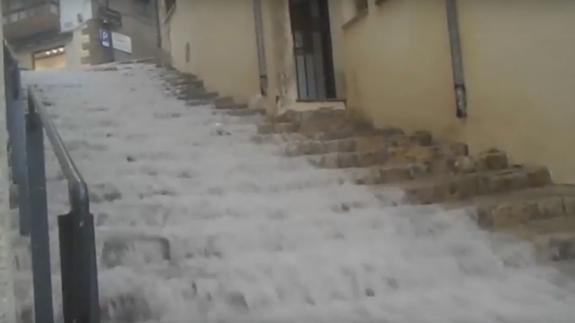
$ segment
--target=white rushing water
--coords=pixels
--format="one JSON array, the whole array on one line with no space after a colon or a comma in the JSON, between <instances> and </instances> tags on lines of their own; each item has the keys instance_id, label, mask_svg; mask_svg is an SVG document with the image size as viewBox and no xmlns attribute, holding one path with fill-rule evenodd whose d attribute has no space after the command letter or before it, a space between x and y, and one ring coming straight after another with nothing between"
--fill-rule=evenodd
<instances>
[{"instance_id":1,"label":"white rushing water","mask_svg":"<svg viewBox=\"0 0 575 323\"><path fill-rule=\"evenodd\" d=\"M341 171L315 169L302 159L282 157L278 143L256 144L250 139L256 132L254 124L241 119L216 115L210 107L190 107L163 92L158 70L149 66L135 65L108 72L68 71L27 73L27 82L39 84L65 140L96 197L106 197L92 207L100 225L98 239L102 242L105 232L120 230L156 234L170 239L174 254L173 262L142 265L144 254L134 255L131 265L99 270L102 301L122 295L137 295L142 319L161 323L245 322L512 323L574 323L575 295L573 289L558 282L555 270L536 266L529 246L501 241L479 230L462 211L444 212L438 209L406 206L393 207L377 200L368 188L333 181ZM50 159L50 206L54 215L66 211L67 192ZM392 201L398 192L389 192Z\"/></svg>"}]
</instances>

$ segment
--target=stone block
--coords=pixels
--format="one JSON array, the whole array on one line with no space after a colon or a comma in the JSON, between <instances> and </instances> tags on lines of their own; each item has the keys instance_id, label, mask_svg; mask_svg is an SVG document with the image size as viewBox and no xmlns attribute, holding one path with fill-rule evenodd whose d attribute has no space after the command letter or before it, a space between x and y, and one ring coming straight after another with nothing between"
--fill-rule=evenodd
<instances>
[{"instance_id":1,"label":"stone block","mask_svg":"<svg viewBox=\"0 0 575 323\"><path fill-rule=\"evenodd\" d=\"M479 190L481 194L488 194L504 192L525 188L529 186L527 176L524 172L516 170L508 170L495 173L484 173L480 175L479 184Z\"/></svg>"},{"instance_id":2,"label":"stone block","mask_svg":"<svg viewBox=\"0 0 575 323\"><path fill-rule=\"evenodd\" d=\"M527 173L529 184L533 187L539 187L548 185L553 183L552 182L551 175L549 171L546 167L535 167L527 169Z\"/></svg>"},{"instance_id":3,"label":"stone block","mask_svg":"<svg viewBox=\"0 0 575 323\"><path fill-rule=\"evenodd\" d=\"M486 229L490 229L494 226L492 214L492 208L488 207L481 206L477 207L473 215L473 217L476 221L479 226Z\"/></svg>"},{"instance_id":4,"label":"stone block","mask_svg":"<svg viewBox=\"0 0 575 323\"><path fill-rule=\"evenodd\" d=\"M476 171L477 169L476 161L471 157L469 156L457 156L453 162L452 169L455 173L472 173Z\"/></svg>"},{"instance_id":5,"label":"stone block","mask_svg":"<svg viewBox=\"0 0 575 323\"><path fill-rule=\"evenodd\" d=\"M330 141L320 142L321 144L321 148L318 149L324 152L324 153L337 152L346 152L339 149L340 141L338 140L334 141Z\"/></svg>"},{"instance_id":6,"label":"stone block","mask_svg":"<svg viewBox=\"0 0 575 323\"><path fill-rule=\"evenodd\" d=\"M550 252L551 256L551 260L555 261L559 261L570 260L575 258L575 237L568 237L564 238L555 238L550 240L549 243Z\"/></svg>"},{"instance_id":7,"label":"stone block","mask_svg":"<svg viewBox=\"0 0 575 323\"><path fill-rule=\"evenodd\" d=\"M454 156L465 156L469 155L469 148L467 144L463 143L450 143L448 149L450 154Z\"/></svg>"},{"instance_id":8,"label":"stone block","mask_svg":"<svg viewBox=\"0 0 575 323\"><path fill-rule=\"evenodd\" d=\"M338 151L345 152L353 152L357 150L357 146L356 141L355 139L343 139L345 140L341 140L337 141L338 148Z\"/></svg>"},{"instance_id":9,"label":"stone block","mask_svg":"<svg viewBox=\"0 0 575 323\"><path fill-rule=\"evenodd\" d=\"M448 183L436 183L433 185L423 185L409 188L405 190L405 194L408 201L412 203L429 204L436 203L445 199L449 194L449 187Z\"/></svg>"},{"instance_id":10,"label":"stone block","mask_svg":"<svg viewBox=\"0 0 575 323\"><path fill-rule=\"evenodd\" d=\"M300 154L307 155L322 154L326 152L321 142L317 141L307 141L305 142L301 142L300 145Z\"/></svg>"},{"instance_id":11,"label":"stone block","mask_svg":"<svg viewBox=\"0 0 575 323\"><path fill-rule=\"evenodd\" d=\"M462 199L469 198L478 194L478 180L476 176L470 175L465 176L460 176L452 178L449 182L449 189L447 198L452 199L458 200Z\"/></svg>"},{"instance_id":12,"label":"stone block","mask_svg":"<svg viewBox=\"0 0 575 323\"><path fill-rule=\"evenodd\" d=\"M350 168L359 166L362 156L363 155L359 155L352 153L341 153L343 154L338 154L338 167L341 168Z\"/></svg>"},{"instance_id":13,"label":"stone block","mask_svg":"<svg viewBox=\"0 0 575 323\"><path fill-rule=\"evenodd\" d=\"M433 137L430 131L417 131L411 135L411 140L418 145L425 146L431 146L433 143Z\"/></svg>"},{"instance_id":14,"label":"stone block","mask_svg":"<svg viewBox=\"0 0 575 323\"><path fill-rule=\"evenodd\" d=\"M507 191L512 190L516 190L528 187L529 183L527 176L525 172L514 170L509 171L504 171L496 173L495 176L502 184L503 189Z\"/></svg>"},{"instance_id":15,"label":"stone block","mask_svg":"<svg viewBox=\"0 0 575 323\"><path fill-rule=\"evenodd\" d=\"M111 298L103 298L101 306L101 317L104 322L121 322L126 323L147 322L153 319L153 314L150 306L147 300L143 296L133 292L124 294Z\"/></svg>"},{"instance_id":16,"label":"stone block","mask_svg":"<svg viewBox=\"0 0 575 323\"><path fill-rule=\"evenodd\" d=\"M258 124L257 129L258 133L264 135L273 133L274 129L273 124L269 123Z\"/></svg>"},{"instance_id":17,"label":"stone block","mask_svg":"<svg viewBox=\"0 0 575 323\"><path fill-rule=\"evenodd\" d=\"M408 149L402 153L400 152L398 156L397 155L398 159L403 160L410 162L421 162L433 160L439 158L441 155L441 151L439 147L435 146L431 147L417 146L413 146Z\"/></svg>"},{"instance_id":18,"label":"stone block","mask_svg":"<svg viewBox=\"0 0 575 323\"><path fill-rule=\"evenodd\" d=\"M325 155L320 158L320 162L318 166L325 168L337 168L339 167L338 160L338 156L335 154L328 154L330 155Z\"/></svg>"},{"instance_id":19,"label":"stone block","mask_svg":"<svg viewBox=\"0 0 575 323\"><path fill-rule=\"evenodd\" d=\"M359 153L358 155L357 166L362 167L368 167L376 165L379 163L379 153L375 151L369 151L371 152L367 152Z\"/></svg>"},{"instance_id":20,"label":"stone block","mask_svg":"<svg viewBox=\"0 0 575 323\"><path fill-rule=\"evenodd\" d=\"M396 182L405 181L413 179L411 169L410 167L404 167L398 166L396 167L391 167L383 168L379 169L379 175L380 183L389 183Z\"/></svg>"},{"instance_id":21,"label":"stone block","mask_svg":"<svg viewBox=\"0 0 575 323\"><path fill-rule=\"evenodd\" d=\"M503 203L496 206L491 209L488 216L489 218L488 222L492 223L491 224L492 228L505 228L527 223L532 215L532 212L535 212L532 205L527 203Z\"/></svg>"},{"instance_id":22,"label":"stone block","mask_svg":"<svg viewBox=\"0 0 575 323\"><path fill-rule=\"evenodd\" d=\"M416 163L414 164L410 164L408 168L409 169L410 177L413 179L419 178L432 175L433 171L432 165L428 163Z\"/></svg>"},{"instance_id":23,"label":"stone block","mask_svg":"<svg viewBox=\"0 0 575 323\"><path fill-rule=\"evenodd\" d=\"M126 235L124 236L110 237L104 242L101 259L102 265L106 268L111 268L119 266L140 266L152 263L157 263L170 260L170 244L168 239L161 237L154 236Z\"/></svg>"},{"instance_id":24,"label":"stone block","mask_svg":"<svg viewBox=\"0 0 575 323\"><path fill-rule=\"evenodd\" d=\"M483 169L488 170L498 170L507 168L509 166L507 154L504 152L494 149L483 153L479 155L479 161Z\"/></svg>"},{"instance_id":25,"label":"stone block","mask_svg":"<svg viewBox=\"0 0 575 323\"><path fill-rule=\"evenodd\" d=\"M567 197L563 197L564 208L567 216L575 216L575 196L565 196Z\"/></svg>"},{"instance_id":26,"label":"stone block","mask_svg":"<svg viewBox=\"0 0 575 323\"><path fill-rule=\"evenodd\" d=\"M301 148L300 150L301 144L299 143L288 143L284 151L287 156L293 157L302 155Z\"/></svg>"},{"instance_id":27,"label":"stone block","mask_svg":"<svg viewBox=\"0 0 575 323\"><path fill-rule=\"evenodd\" d=\"M548 198L540 199L537 203L540 217L546 219L557 217L565 216L565 211L563 205L563 201L561 197L546 197Z\"/></svg>"},{"instance_id":28,"label":"stone block","mask_svg":"<svg viewBox=\"0 0 575 323\"><path fill-rule=\"evenodd\" d=\"M297 132L298 128L298 126L297 124L289 123L278 123L273 126L273 132L278 133L284 133Z\"/></svg>"}]
</instances>

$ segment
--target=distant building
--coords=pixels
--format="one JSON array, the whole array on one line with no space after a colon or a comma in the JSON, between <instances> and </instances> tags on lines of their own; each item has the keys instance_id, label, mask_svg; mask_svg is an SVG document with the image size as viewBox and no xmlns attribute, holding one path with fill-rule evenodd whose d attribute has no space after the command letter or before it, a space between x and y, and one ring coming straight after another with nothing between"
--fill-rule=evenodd
<instances>
[{"instance_id":1,"label":"distant building","mask_svg":"<svg viewBox=\"0 0 575 323\"><path fill-rule=\"evenodd\" d=\"M4 34L16 53L23 68L36 70L98 64L129 59L153 57L157 56L158 37L156 2L148 0L117 0L111 1L89 0L2 0Z\"/></svg>"}]
</instances>

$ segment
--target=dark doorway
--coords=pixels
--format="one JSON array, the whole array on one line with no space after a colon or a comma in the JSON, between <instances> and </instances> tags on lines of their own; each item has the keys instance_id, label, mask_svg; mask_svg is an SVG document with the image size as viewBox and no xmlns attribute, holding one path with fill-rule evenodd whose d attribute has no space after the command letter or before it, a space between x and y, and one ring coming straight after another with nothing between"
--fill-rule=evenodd
<instances>
[{"instance_id":1,"label":"dark doorway","mask_svg":"<svg viewBox=\"0 0 575 323\"><path fill-rule=\"evenodd\" d=\"M291 24L294 46L294 53L296 69L298 95L300 100L319 100L332 99L336 98L335 81L333 62L329 10L328 0L290 0L290 10Z\"/></svg>"}]
</instances>

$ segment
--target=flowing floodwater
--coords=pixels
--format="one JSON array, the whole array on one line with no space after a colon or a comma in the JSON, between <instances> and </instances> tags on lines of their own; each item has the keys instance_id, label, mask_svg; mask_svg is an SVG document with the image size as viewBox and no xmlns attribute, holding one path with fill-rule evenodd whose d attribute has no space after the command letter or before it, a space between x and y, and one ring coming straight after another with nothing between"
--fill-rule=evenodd
<instances>
[{"instance_id":1,"label":"flowing floodwater","mask_svg":"<svg viewBox=\"0 0 575 323\"><path fill-rule=\"evenodd\" d=\"M171 261L147 261L158 254L153 245L136 249L121 266L99 269L102 304L112 304L108 314L118 319L167 323L230 322L263 322L494 323L574 323L575 294L573 288L555 270L535 265L532 248L510 238L492 236L479 230L463 211L445 211L430 207L394 206L400 191L381 192L385 199L376 199L370 189L335 180L346 175L341 171L315 169L302 159L282 157L279 140L257 144L252 139L256 132L253 121L214 114L210 107L189 107L167 94L161 86L160 70L144 65L126 65L115 71L68 71L27 73L27 82L38 84L62 134L92 190L100 248L108 235L148 235L162 237L170 241ZM52 159L49 173L51 214L66 212L66 189ZM122 307L136 308L135 313L122 313Z\"/></svg>"}]
</instances>

